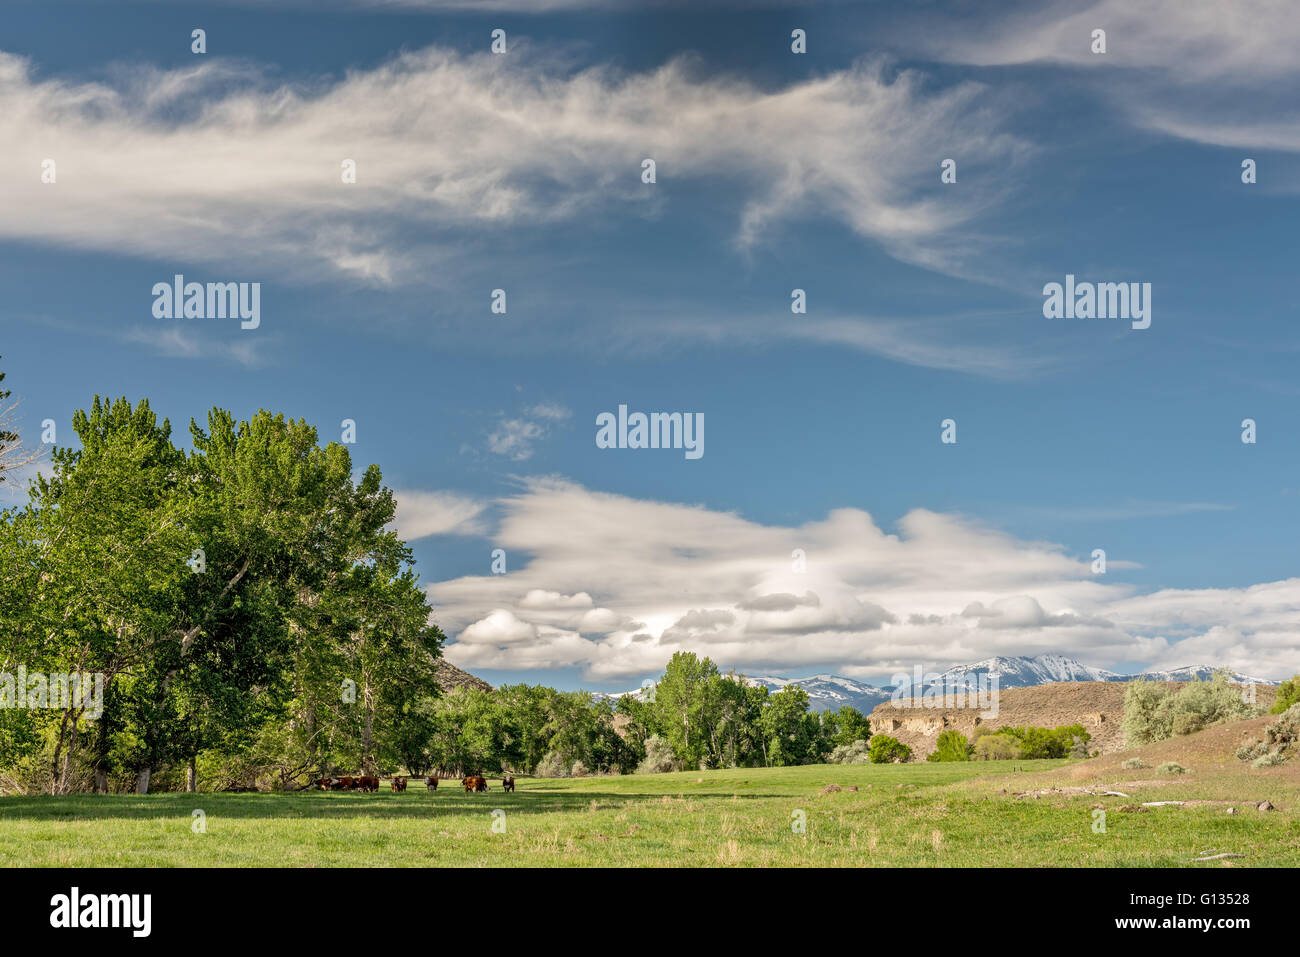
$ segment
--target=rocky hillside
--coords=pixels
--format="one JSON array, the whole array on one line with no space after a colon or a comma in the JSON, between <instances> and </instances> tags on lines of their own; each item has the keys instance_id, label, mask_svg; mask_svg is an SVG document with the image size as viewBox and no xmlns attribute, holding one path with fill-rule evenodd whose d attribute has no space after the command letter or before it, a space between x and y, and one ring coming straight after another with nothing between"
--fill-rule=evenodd
<instances>
[{"instance_id":1,"label":"rocky hillside","mask_svg":"<svg viewBox=\"0 0 1300 957\"><path fill-rule=\"evenodd\" d=\"M1090 748L1109 754L1123 749L1122 721L1125 683L1109 681L1071 681L1000 690L998 697L998 714L984 719L978 709L942 708L897 708L890 701L879 705L870 714L871 733L891 735L913 749L913 760L921 760L934 749L938 733L955 728L969 738L977 726L986 722L994 728L1007 725L1053 727L1079 723L1091 733ZM1257 704L1267 710L1277 689L1271 686L1257 686Z\"/></svg>"},{"instance_id":2,"label":"rocky hillside","mask_svg":"<svg viewBox=\"0 0 1300 957\"><path fill-rule=\"evenodd\" d=\"M489 683L458 668L444 659L439 658L435 661L437 682L444 692L449 692L454 688L463 686L486 691L494 690Z\"/></svg>"}]
</instances>

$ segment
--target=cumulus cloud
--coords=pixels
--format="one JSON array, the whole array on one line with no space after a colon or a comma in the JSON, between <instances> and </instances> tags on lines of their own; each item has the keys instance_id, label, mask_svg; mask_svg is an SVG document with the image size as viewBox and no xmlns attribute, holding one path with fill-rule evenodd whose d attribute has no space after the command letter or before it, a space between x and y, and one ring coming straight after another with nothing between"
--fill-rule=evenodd
<instances>
[{"instance_id":1,"label":"cumulus cloud","mask_svg":"<svg viewBox=\"0 0 1300 957\"><path fill-rule=\"evenodd\" d=\"M531 557L504 576L468 576L429 586L436 618L455 640L448 652L464 667L519 669L575 667L594 680L620 680L655 672L679 649L705 653L725 667L765 670L817 667L884 681L899 669L948 665L997 654L1065 653L1100 667L1123 661L1150 661L1160 668L1211 662L1269 678L1300 671L1300 578L1239 589L1158 591L1147 595L1111 576L1093 576L1089 557L1071 557L1061 546L1018 539L967 518L917 509L902 517L893 534L860 509L837 509L820 520L792 527L766 525L704 507L642 500L590 490L563 479L528 480L522 492L499 502L502 518L493 541ZM793 560L794 550L803 550L805 565Z\"/></svg>"},{"instance_id":2,"label":"cumulus cloud","mask_svg":"<svg viewBox=\"0 0 1300 957\"><path fill-rule=\"evenodd\" d=\"M830 216L902 258L935 266L961 256L973 240L957 230L994 198L974 187L941 194L920 170L933 168L958 143L967 166L1005 162L1023 153L1026 145L1000 130L1001 112L977 83L934 89L921 75L868 62L770 90L735 77L704 75L698 62L683 57L644 72L624 73L602 65L576 71L520 44L509 57L427 48L333 80L274 84L256 67L215 58L177 71L135 70L127 80L91 82L45 77L25 58L0 52L0 141L19 145L0 154L0 237L150 256L224 262L242 254L246 263L389 284L428 275L428 264L458 242L500 227L554 223L599 206L632 213L653 203L639 178L642 158L655 157L661 180L723 178L736 190L735 240L751 246L791 214ZM56 162L57 184L40 183L44 159ZM357 183L341 183L341 163L356 160Z\"/></svg>"}]
</instances>

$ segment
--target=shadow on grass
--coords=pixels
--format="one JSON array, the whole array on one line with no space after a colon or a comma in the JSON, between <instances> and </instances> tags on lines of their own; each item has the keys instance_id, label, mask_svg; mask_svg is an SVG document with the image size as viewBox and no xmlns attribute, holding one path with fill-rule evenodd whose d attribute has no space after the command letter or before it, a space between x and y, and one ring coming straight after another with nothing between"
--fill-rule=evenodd
<instances>
[{"instance_id":1,"label":"shadow on grass","mask_svg":"<svg viewBox=\"0 0 1300 957\"><path fill-rule=\"evenodd\" d=\"M605 808L686 798L688 794L605 792L577 792L535 790L468 795L455 793L392 795L315 792L238 794L216 792L168 793L153 795L89 795L0 797L0 823L20 821L70 821L94 819L146 819L188 815L196 808L228 818L273 819L309 818L326 820L362 817L386 820L417 819L433 816L476 816L498 808L525 814L584 811L594 802ZM792 799L787 795L744 793L742 799ZM690 798L730 799L730 793L693 793Z\"/></svg>"}]
</instances>

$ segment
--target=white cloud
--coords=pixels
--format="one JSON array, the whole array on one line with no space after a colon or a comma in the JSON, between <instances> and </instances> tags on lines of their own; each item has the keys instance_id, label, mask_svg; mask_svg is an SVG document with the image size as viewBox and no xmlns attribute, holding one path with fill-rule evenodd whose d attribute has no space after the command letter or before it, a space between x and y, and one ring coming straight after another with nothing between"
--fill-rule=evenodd
<instances>
[{"instance_id":1,"label":"white cloud","mask_svg":"<svg viewBox=\"0 0 1300 957\"><path fill-rule=\"evenodd\" d=\"M639 74L599 66L575 72L517 42L509 57L425 49L334 81L273 85L257 68L215 58L182 70L136 72L118 82L76 82L40 76L26 58L0 53L0 141L17 145L0 153L0 237L171 259L183 248L187 261L240 262L243 268L351 276L355 280L388 284L427 276L430 257L451 255L449 236L461 243L468 231L553 223L602 206L630 214L650 203L639 174L642 158L655 157L661 182L721 177L741 194L734 212L736 243L751 246L787 216L830 216L904 259L940 268L967 255L972 242L958 228L995 198L973 186L940 194L937 163L959 144L965 164L1004 163L1024 153L1025 145L999 130L999 110L974 83L933 90L914 71L890 75L880 63L866 63L770 90L733 77L702 76L698 62L683 58ZM358 162L357 184L339 182L344 158ZM57 163L57 184L40 183L41 161Z\"/></svg>"},{"instance_id":2,"label":"white cloud","mask_svg":"<svg viewBox=\"0 0 1300 957\"><path fill-rule=\"evenodd\" d=\"M1060 546L1021 540L963 517L915 509L899 521L897 534L886 533L865 511L845 508L798 527L768 526L707 508L641 500L598 492L558 479L534 479L518 495L501 501L502 520L492 540L532 558L505 576L470 576L430 585L436 620L456 639L449 652L464 667L516 669L578 667L592 680L614 680L655 672L679 649L705 653L724 666L755 670L827 667L878 680L916 664L946 666L995 654L1065 653L1100 667L1131 659L1168 667L1197 663L1224 664L1268 678L1300 671L1300 579L1222 590L1165 590L1146 595L1110 576L1093 576L1089 557L1069 557ZM804 549L808 566L801 574L792 567L792 550Z\"/></svg>"},{"instance_id":3,"label":"white cloud","mask_svg":"<svg viewBox=\"0 0 1300 957\"><path fill-rule=\"evenodd\" d=\"M541 403L528 408L520 416L508 417L502 416L496 427L486 438L489 451L509 458L514 461L526 461L535 453L537 443L549 435L554 424L566 421L573 415L571 410L557 403Z\"/></svg>"},{"instance_id":4,"label":"white cloud","mask_svg":"<svg viewBox=\"0 0 1300 957\"><path fill-rule=\"evenodd\" d=\"M479 535L487 529L481 517L489 503L459 493L444 491L426 492L405 490L395 492L397 507L395 526L400 537L408 542L435 535L449 534L460 535Z\"/></svg>"},{"instance_id":5,"label":"white cloud","mask_svg":"<svg viewBox=\"0 0 1300 957\"><path fill-rule=\"evenodd\" d=\"M939 59L985 66L1050 62L1086 71L1078 77L1101 87L1115 108L1139 126L1206 143L1300 151L1300 113L1295 104L1300 71L1300 20L1293 0L1239 0L1227 8L1218 0L1103 0L1082 4L1073 0L1058 0L1052 3L1015 8L1001 17L982 10L978 22L937 23L932 16L914 27L909 40L915 48ZM1091 50L1093 29L1106 30L1107 53L1095 55Z\"/></svg>"},{"instance_id":6,"label":"white cloud","mask_svg":"<svg viewBox=\"0 0 1300 957\"><path fill-rule=\"evenodd\" d=\"M211 335L203 336L191 334L175 326L147 328L139 327L129 330L123 337L124 341L142 344L167 357L190 359L221 359L235 362L246 367L255 367L262 364L260 348L266 344L262 336L242 334L237 330L223 338Z\"/></svg>"}]
</instances>

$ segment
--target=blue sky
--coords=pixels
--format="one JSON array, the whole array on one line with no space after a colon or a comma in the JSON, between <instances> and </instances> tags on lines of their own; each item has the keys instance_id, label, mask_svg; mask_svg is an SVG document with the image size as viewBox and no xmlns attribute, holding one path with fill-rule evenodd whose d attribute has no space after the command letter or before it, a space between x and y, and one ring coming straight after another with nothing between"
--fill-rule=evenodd
<instances>
[{"instance_id":1,"label":"blue sky","mask_svg":"<svg viewBox=\"0 0 1300 957\"><path fill-rule=\"evenodd\" d=\"M1276 678L1300 668L1300 581L1295 576L1300 490L1294 225L1300 187L1295 20L1283 4L1257 0L1241 23L1218 24L1206 3L1005 5L993 18L973 4L703 6L561 2L549 13L437 3L272 3L10 4L0 42L0 351L29 436L51 417L68 439L71 414L95 394L144 396L178 428L216 404L246 416L262 407L308 418L331 440L345 417L357 421L356 461L383 467L456 662L488 678L616 690L637 684L683 647L724 665L796 676L828 670L881 682L900 668L1053 651L1112 669L1209 663ZM179 272L191 280L261 282L262 324L153 318L151 287ZM1044 319L1042 287L1065 278L1151 283L1152 322ZM703 413L706 453L596 448L595 416L618 409ZM808 315L790 313L792 289L807 291ZM494 547L507 550L507 574L489 573ZM340 183L342 159L357 160L358 183ZM490 53L490 31L507 30L507 53ZM507 290L508 314L490 313L494 288ZM807 30L808 53L790 52L792 29ZM957 160L957 183L940 183L941 160ZM957 420L957 444L939 442L943 419ZM641 183L642 158L657 160L657 183ZM189 51L193 28L207 30L207 53ZM1107 53L1089 51L1095 27L1107 29ZM1242 419L1257 421L1258 442L1241 443ZM1244 158L1257 161L1258 183L1241 183ZM44 158L57 161L56 183L39 181ZM1090 570L1094 548L1107 552L1105 575ZM792 549L807 551L807 571L792 571Z\"/></svg>"}]
</instances>

